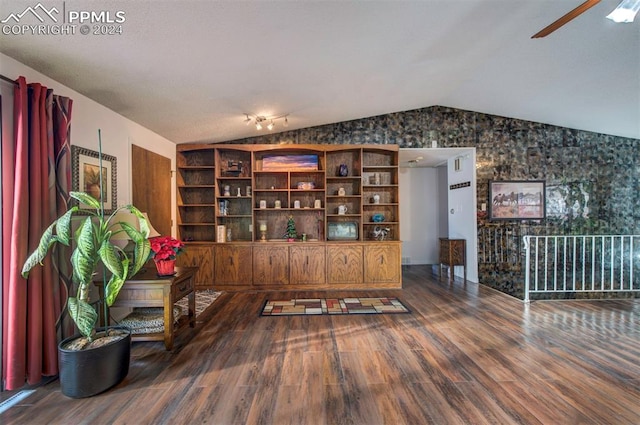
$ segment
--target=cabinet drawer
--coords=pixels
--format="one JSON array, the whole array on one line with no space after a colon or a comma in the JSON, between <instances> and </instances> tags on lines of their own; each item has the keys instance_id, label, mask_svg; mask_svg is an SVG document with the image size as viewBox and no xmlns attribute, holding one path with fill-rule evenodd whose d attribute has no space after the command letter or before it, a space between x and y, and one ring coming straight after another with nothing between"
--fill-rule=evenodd
<instances>
[{"instance_id":1,"label":"cabinet drawer","mask_svg":"<svg viewBox=\"0 0 640 425\"><path fill-rule=\"evenodd\" d=\"M177 283L172 287L173 297L174 300L178 300L194 290L193 283L193 278L189 278Z\"/></svg>"}]
</instances>

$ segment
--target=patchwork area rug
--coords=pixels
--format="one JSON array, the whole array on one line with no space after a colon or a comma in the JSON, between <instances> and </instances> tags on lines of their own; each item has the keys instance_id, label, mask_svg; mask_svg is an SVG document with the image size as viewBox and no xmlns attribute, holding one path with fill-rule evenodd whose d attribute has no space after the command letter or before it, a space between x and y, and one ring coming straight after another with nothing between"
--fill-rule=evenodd
<instances>
[{"instance_id":1,"label":"patchwork area rug","mask_svg":"<svg viewBox=\"0 0 640 425\"><path fill-rule=\"evenodd\" d=\"M363 298L360 297L356 298L328 298L279 300L267 300L260 315L267 316L306 315L330 315L353 314L370 314L393 313L410 313L410 310L403 305L396 297Z\"/></svg>"},{"instance_id":2,"label":"patchwork area rug","mask_svg":"<svg viewBox=\"0 0 640 425\"><path fill-rule=\"evenodd\" d=\"M132 312L118 323L121 325L126 326L131 329L132 334L146 334L151 333L164 332L164 311L162 307L146 307L144 308L134 308ZM203 290L201 291L196 291L196 318L210 306L219 296L222 292L210 290ZM174 303L174 319L177 323L181 315L188 315L188 296Z\"/></svg>"}]
</instances>

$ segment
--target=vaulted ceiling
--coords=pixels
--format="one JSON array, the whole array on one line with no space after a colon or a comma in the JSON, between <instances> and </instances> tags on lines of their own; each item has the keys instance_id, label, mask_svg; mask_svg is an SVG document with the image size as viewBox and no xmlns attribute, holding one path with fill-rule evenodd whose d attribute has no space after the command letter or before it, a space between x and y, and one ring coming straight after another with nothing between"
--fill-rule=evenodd
<instances>
[{"instance_id":1,"label":"vaulted ceiling","mask_svg":"<svg viewBox=\"0 0 640 425\"><path fill-rule=\"evenodd\" d=\"M255 127L244 125L245 113L269 116L290 113L288 130L437 105L487 113L632 138L640 138L640 23L616 24L604 18L620 0L605 0L544 39L530 39L533 34L582 2L578 0L431 0L403 1L108 1L92 2L71 0L55 2L66 13L76 10L123 12L122 35L80 34L79 24L75 35L0 35L0 51L177 143L226 141L256 135ZM1 20L36 3L2 0ZM281 119L273 131L284 131Z\"/></svg>"}]
</instances>

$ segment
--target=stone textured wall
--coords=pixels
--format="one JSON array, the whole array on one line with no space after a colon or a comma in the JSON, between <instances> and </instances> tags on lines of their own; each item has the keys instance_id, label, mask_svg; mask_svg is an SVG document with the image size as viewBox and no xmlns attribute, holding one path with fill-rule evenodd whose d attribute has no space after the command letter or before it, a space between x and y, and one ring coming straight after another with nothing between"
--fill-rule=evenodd
<instances>
[{"instance_id":1,"label":"stone textured wall","mask_svg":"<svg viewBox=\"0 0 640 425\"><path fill-rule=\"evenodd\" d=\"M478 210L482 203L489 203L489 180L545 180L547 187L547 218L539 221L488 221L484 212L478 211L479 250L486 250L486 243L496 242L487 238L487 234L506 234L512 237L506 243L511 256L507 261L479 252L479 282L522 299L524 278L521 265L518 259L522 258L521 236L528 234L640 234L640 140L571 129L516 119L437 106L421 109L331 124L233 141L227 143L330 144L396 144L403 148L430 147L432 140L438 140L438 147L475 147L477 154L477 188Z\"/></svg>"}]
</instances>

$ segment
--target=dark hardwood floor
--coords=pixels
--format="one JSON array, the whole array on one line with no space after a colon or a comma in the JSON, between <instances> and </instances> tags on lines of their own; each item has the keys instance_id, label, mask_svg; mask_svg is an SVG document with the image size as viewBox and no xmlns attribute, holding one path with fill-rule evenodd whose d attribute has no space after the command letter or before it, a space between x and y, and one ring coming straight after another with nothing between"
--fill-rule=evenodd
<instances>
[{"instance_id":1,"label":"dark hardwood floor","mask_svg":"<svg viewBox=\"0 0 640 425\"><path fill-rule=\"evenodd\" d=\"M391 291L275 293L271 292L223 294L205 314L207 322L201 323L189 341L183 341L174 352L166 352L161 342L134 342L131 367L127 380L105 394L77 401L61 395L57 381L48 384L0 416L0 423L42 424L430 424L640 424L640 300L535 302L528 306L521 301L477 284L439 281L427 266L412 266L404 269L404 289ZM349 295L398 296L413 312L409 314L330 316L259 317L259 311L266 299Z\"/></svg>"}]
</instances>

